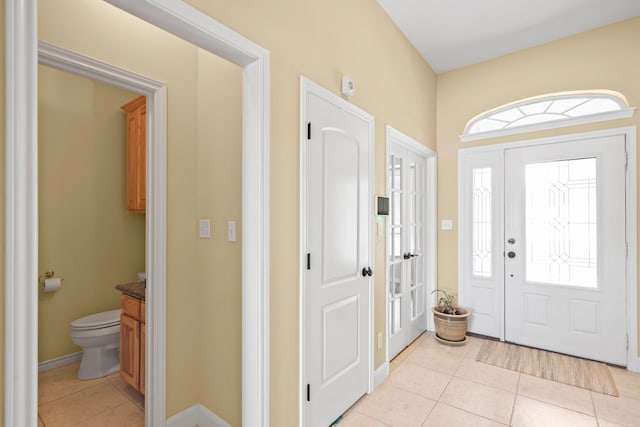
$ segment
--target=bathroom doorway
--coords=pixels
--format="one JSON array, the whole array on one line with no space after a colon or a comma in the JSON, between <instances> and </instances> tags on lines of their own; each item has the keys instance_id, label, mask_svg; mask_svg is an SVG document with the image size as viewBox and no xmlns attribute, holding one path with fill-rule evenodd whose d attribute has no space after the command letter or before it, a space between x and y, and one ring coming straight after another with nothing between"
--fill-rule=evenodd
<instances>
[{"instance_id":1,"label":"bathroom doorway","mask_svg":"<svg viewBox=\"0 0 640 427\"><path fill-rule=\"evenodd\" d=\"M41 279L38 302L38 419L43 425L70 425L80 422L116 425L144 426L144 400L140 380L144 383L144 357L140 357L140 340L144 332L144 323L134 323L138 344L136 357L124 357L136 361L135 383L127 383L119 370L120 354L132 354L131 346L125 345L127 352L120 352L120 331L126 331L120 323L121 293L115 285L127 285L128 294L135 290L134 301L144 300L145 241L146 227L144 207L133 212L129 205L130 180L135 180L129 163L145 160L144 152L132 153L129 147L136 142L130 138L131 124L124 109L133 102L146 104L146 97L134 92L47 65L38 65L38 72L38 256ZM140 185L146 189L145 175Z\"/></svg>"},{"instance_id":2,"label":"bathroom doorway","mask_svg":"<svg viewBox=\"0 0 640 427\"><path fill-rule=\"evenodd\" d=\"M240 240L252 245L243 245L242 258L242 372L242 389L251 392L242 397L243 422L253 425L265 425L268 421L268 252L268 213L269 209L268 190L268 105L268 52L185 4L160 5L151 0L141 9L125 1L120 7L133 8L130 12L164 28L242 67L242 129L242 193L244 197ZM5 369L18 374L5 377L5 421L12 425L35 425L35 387L36 359L35 348L37 336L32 290L26 284L37 281L37 267L33 250L37 245L33 238L36 215L31 200L38 185L35 181L33 147L34 110L30 94L36 94L32 79L36 75L32 58L34 44L25 41L35 35L36 13L20 14L11 0L7 5L7 17L11 16L13 25L7 27L8 49L19 53L7 73L7 86L18 90L8 94L7 123L7 158L16 168L7 170L7 197L8 201L7 227L15 230L6 239L7 254L17 254L7 258L7 300L17 308L7 312L5 343L8 350ZM176 413L176 404L166 407L165 374L169 372L172 383L176 381L175 369L165 369L166 245L166 147L161 146L150 161L154 186L150 192L155 197L147 203L153 207L153 219L149 220L147 269L154 284L148 297L155 294L158 304L152 303L148 321L153 320L150 343L153 347L152 367L153 379L147 379L154 392L147 408L147 425L163 425L167 413ZM165 106L166 89L152 85L145 90L153 96L156 116ZM190 255L180 250L180 235L175 236L173 260ZM170 332L176 335L171 347L180 347L185 338L173 325ZM188 282L188 277L173 277L177 294L180 283ZM165 129L149 125L160 139L165 137ZM183 155L178 148L170 158L179 164ZM28 1L21 10L35 11L35 1ZM182 206L174 203L177 212L183 213ZM27 196L9 199L18 192ZM181 196L179 185L173 195ZM193 232L195 227L190 222L187 226Z\"/></svg>"}]
</instances>

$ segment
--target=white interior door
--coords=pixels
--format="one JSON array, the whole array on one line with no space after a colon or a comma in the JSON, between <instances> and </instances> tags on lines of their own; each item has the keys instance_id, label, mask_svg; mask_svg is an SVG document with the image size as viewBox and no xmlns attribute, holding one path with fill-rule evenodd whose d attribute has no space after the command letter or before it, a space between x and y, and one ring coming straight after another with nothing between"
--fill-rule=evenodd
<instances>
[{"instance_id":1,"label":"white interior door","mask_svg":"<svg viewBox=\"0 0 640 427\"><path fill-rule=\"evenodd\" d=\"M624 135L505 150L505 339L512 342L626 366L625 273L626 269L625 214L625 174L626 156Z\"/></svg>"},{"instance_id":2,"label":"white interior door","mask_svg":"<svg viewBox=\"0 0 640 427\"><path fill-rule=\"evenodd\" d=\"M426 305L425 256L426 208L426 158L415 153L397 144L390 143L388 153L387 190L390 203L387 238L389 242L388 261L388 308L389 358L392 359L415 339L426 329Z\"/></svg>"},{"instance_id":3,"label":"white interior door","mask_svg":"<svg viewBox=\"0 0 640 427\"><path fill-rule=\"evenodd\" d=\"M304 281L304 304L305 334L304 338L306 390L305 425L317 427L327 427L363 395L368 391L370 372L371 319L370 314L370 287L372 282L370 238L372 222L369 155L373 140L372 120L346 110L332 101L335 96L321 97L309 92L306 97L306 111L310 130L306 143L307 247L307 262Z\"/></svg>"}]
</instances>

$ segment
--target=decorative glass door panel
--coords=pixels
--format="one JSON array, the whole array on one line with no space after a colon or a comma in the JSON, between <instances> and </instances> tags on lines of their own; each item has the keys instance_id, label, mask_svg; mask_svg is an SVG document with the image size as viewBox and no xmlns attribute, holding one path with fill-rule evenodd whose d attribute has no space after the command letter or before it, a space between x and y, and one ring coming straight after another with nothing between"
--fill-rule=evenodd
<instances>
[{"instance_id":1,"label":"decorative glass door panel","mask_svg":"<svg viewBox=\"0 0 640 427\"><path fill-rule=\"evenodd\" d=\"M488 167L474 168L472 172L472 178L473 182L472 187L473 199L472 206L473 210L472 215L472 236L473 252L472 257L473 275L479 277L492 277L492 271L492 169Z\"/></svg>"},{"instance_id":2,"label":"decorative glass door panel","mask_svg":"<svg viewBox=\"0 0 640 427\"><path fill-rule=\"evenodd\" d=\"M625 229L625 136L616 136L505 150L505 340L530 346L626 366L626 320L624 307L626 258Z\"/></svg>"},{"instance_id":3,"label":"decorative glass door panel","mask_svg":"<svg viewBox=\"0 0 640 427\"><path fill-rule=\"evenodd\" d=\"M405 245L405 231L402 219L403 213L403 200L404 192L403 190L404 184L403 180L404 160L401 156L390 155L390 169L388 174L390 203L391 208L389 218L390 239L391 253L389 259L389 282L388 286L389 298L389 333L393 336L399 334L403 327L402 316L402 305L403 297L402 292L403 270L403 249Z\"/></svg>"},{"instance_id":4,"label":"decorative glass door panel","mask_svg":"<svg viewBox=\"0 0 640 427\"><path fill-rule=\"evenodd\" d=\"M597 288L597 190L596 158L588 158L527 164L525 165L526 211L526 280L531 282Z\"/></svg>"}]
</instances>

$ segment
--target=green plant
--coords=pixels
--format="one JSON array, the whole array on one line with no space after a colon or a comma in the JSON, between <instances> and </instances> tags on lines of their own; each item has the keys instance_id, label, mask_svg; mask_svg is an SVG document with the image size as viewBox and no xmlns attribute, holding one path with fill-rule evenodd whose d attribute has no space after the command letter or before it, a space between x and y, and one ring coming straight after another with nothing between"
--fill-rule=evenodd
<instances>
[{"instance_id":1,"label":"green plant","mask_svg":"<svg viewBox=\"0 0 640 427\"><path fill-rule=\"evenodd\" d=\"M454 296L449 294L445 290L436 289L432 293L442 293L438 301L437 306L440 312L447 314L453 315L457 314L456 307L453 306L453 302L455 298Z\"/></svg>"}]
</instances>

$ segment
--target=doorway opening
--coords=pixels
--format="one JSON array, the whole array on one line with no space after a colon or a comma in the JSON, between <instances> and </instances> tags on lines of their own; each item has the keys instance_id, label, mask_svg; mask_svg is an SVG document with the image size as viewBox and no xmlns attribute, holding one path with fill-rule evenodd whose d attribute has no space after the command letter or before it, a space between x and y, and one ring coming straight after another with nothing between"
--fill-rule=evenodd
<instances>
[{"instance_id":1,"label":"doorway opening","mask_svg":"<svg viewBox=\"0 0 640 427\"><path fill-rule=\"evenodd\" d=\"M243 67L243 251L242 255L243 307L242 410L244 424L258 426L268 425L269 415L268 311L269 257L268 227L269 197L268 149L269 133L269 55L267 51L186 4L148 0L139 2L113 1L114 5L195 45ZM37 292L37 262L37 132L37 89L36 85L37 49L37 27L36 0L20 2L6 1L7 72L6 76L7 98L6 120L7 134L6 142L7 172L5 201L6 205L6 247L5 390L5 425L36 425L37 419ZM154 366L148 368L159 373L152 381L146 421L147 425L162 426L166 421L166 364L165 358L166 266L166 149L157 152L150 161L156 168L148 173L157 173L157 188L149 188L148 206L153 205L154 218L150 219L153 229L146 237L153 236L154 241L147 244L149 278L155 282L157 292L148 296L151 308L148 321L152 329L149 333L149 352L155 352Z\"/></svg>"},{"instance_id":2,"label":"doorway opening","mask_svg":"<svg viewBox=\"0 0 640 427\"><path fill-rule=\"evenodd\" d=\"M158 135L157 128L166 129L166 113L155 114L163 108L160 93L166 89L162 84L44 42L38 42L39 75L39 191L39 270L54 269L66 279L62 293L41 293L39 300L39 391L38 412L41 419L58 416L66 398L81 390L98 394L95 400L107 406L95 406L95 412L112 408L99 396L110 394L117 398L113 401L124 405L133 419L144 419L145 364L153 367L156 356L148 353L150 361L137 358L145 344L145 327L138 314L136 320L111 312L120 325L120 336L123 332L122 319L135 322L136 350L135 367L131 357L128 384L121 380L116 365L99 367L87 359L78 377L88 381L76 381L77 362L82 355L71 342L82 344L85 332L69 335L69 324L94 321L84 316L101 312L100 317L120 307L120 296L114 285L137 282L135 303L146 294L146 242L155 240L145 236L155 212L144 213L147 181L153 189L157 185L143 173L141 181L125 167L126 161L141 162L142 172L146 169L146 152L152 156L165 142L150 139L148 148L145 139L125 141L125 115L120 106L139 99L151 111L149 125L156 132L146 132L146 118L140 121L147 134ZM124 193L135 179L143 202L134 207ZM123 348L119 346L100 355L104 362L117 355ZM127 147L144 142L141 153L128 153ZM60 381L65 381L64 392L46 393L59 387ZM76 419L73 411L66 410L65 416ZM120 354L120 367L129 359ZM157 283L150 274L149 285Z\"/></svg>"}]
</instances>

